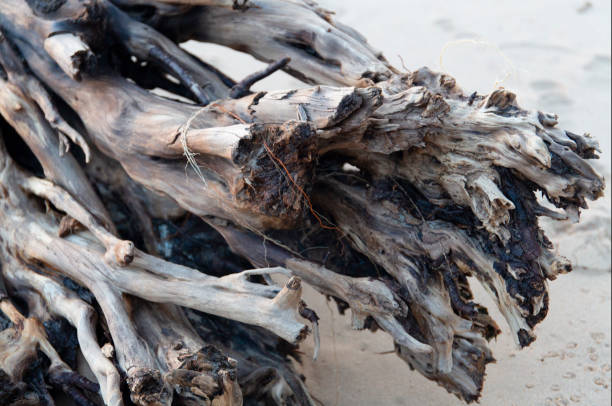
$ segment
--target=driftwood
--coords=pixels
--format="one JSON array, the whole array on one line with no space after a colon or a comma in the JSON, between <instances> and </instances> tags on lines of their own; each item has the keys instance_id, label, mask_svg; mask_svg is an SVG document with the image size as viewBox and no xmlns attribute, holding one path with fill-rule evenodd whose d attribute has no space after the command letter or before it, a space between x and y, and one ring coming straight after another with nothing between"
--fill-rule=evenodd
<instances>
[{"instance_id":1,"label":"driftwood","mask_svg":"<svg viewBox=\"0 0 612 406\"><path fill-rule=\"evenodd\" d=\"M300 299L303 281L351 311L353 328L382 329L394 338L397 354L414 369L468 402L479 399L487 363L494 361L487 342L502 331L484 307L474 302L468 277L474 277L493 297L518 345L524 348L536 339L534 328L548 312L547 282L571 270L571 263L557 255L538 224L538 216L577 220L587 201L602 196L604 182L587 161L598 157L594 139L558 128L555 114L521 109L512 92L501 88L488 95L463 93L452 77L423 68L407 73L399 72L356 31L336 21L332 13L307 0L52 0L4 0L0 12L0 113L3 118L0 151L0 303L4 329L0 335L0 404L52 404L56 389L64 391L79 405L95 404L98 396L105 405L203 405L282 404L315 405L306 385L293 369L288 357L299 359L297 345L312 331L318 346L318 316ZM237 82L177 45L189 39L216 43L249 53L270 66ZM251 85L281 68L313 87L279 91L251 92ZM96 384L78 375L72 362L79 346ZM61 351L54 349L67 336L74 337ZM170 97L159 97L153 90L164 89ZM287 277L280 287L272 274Z\"/></svg>"}]
</instances>

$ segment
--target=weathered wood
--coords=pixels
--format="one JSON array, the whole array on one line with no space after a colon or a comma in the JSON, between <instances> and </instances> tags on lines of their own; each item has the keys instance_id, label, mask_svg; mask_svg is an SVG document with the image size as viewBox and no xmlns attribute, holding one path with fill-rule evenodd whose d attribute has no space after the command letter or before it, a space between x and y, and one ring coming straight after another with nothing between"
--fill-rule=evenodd
<instances>
[{"instance_id":1,"label":"weathered wood","mask_svg":"<svg viewBox=\"0 0 612 406\"><path fill-rule=\"evenodd\" d=\"M30 290L36 291L42 298L50 312L53 316L66 318L76 329L80 348L100 387L99 391L104 402L110 406L119 406L123 405L120 389L120 376L112 362L104 356L97 342L95 330L97 314L93 307L83 301L75 294L50 277L42 275L22 266L17 268L11 267L3 267L3 275L13 289L17 291L18 296L27 296Z\"/></svg>"},{"instance_id":2,"label":"weathered wood","mask_svg":"<svg viewBox=\"0 0 612 406\"><path fill-rule=\"evenodd\" d=\"M95 58L88 45L75 35L70 33L60 33L47 37L44 41L43 46L45 50L50 56L59 66L62 70L74 80L80 80L81 69L89 69L82 66L92 62L91 61Z\"/></svg>"},{"instance_id":3,"label":"weathered wood","mask_svg":"<svg viewBox=\"0 0 612 406\"><path fill-rule=\"evenodd\" d=\"M94 406L83 394L82 390L96 392L100 389L98 384L91 382L85 378L78 375L63 361L57 351L49 341L42 323L47 316L43 315L25 317L14 305L9 298L5 297L0 302L0 310L10 319L14 326L3 330L0 339L0 370L10 378L10 384L0 388L0 396L4 397L8 391L22 392L23 388L11 388L12 384L18 384L22 381L27 368L38 359L38 351L42 352L50 361L48 372L49 383L61 389L72 398L78 406ZM3 274L29 272L16 260L11 260L4 254ZM20 395L12 393L7 401L17 400ZM41 392L48 394L46 388Z\"/></svg>"},{"instance_id":4,"label":"weathered wood","mask_svg":"<svg viewBox=\"0 0 612 406\"><path fill-rule=\"evenodd\" d=\"M269 0L249 0L243 7L235 8L213 5L189 9L182 13L165 16L155 23L159 30L175 41L181 42L191 39L206 42L213 42L248 53L265 62L272 62L287 57L291 58L291 62L284 68L287 72L308 83L317 84L352 85L365 85L387 79L397 71L389 65L380 52L373 49L360 34L354 30L334 21L332 13L319 7L313 1ZM194 4L187 1L179 1L174 4Z\"/></svg>"},{"instance_id":5,"label":"weathered wood","mask_svg":"<svg viewBox=\"0 0 612 406\"><path fill-rule=\"evenodd\" d=\"M0 113L41 164L46 179L37 178L18 166L37 167L31 158L0 148L0 258L8 291L0 291L0 304L19 296L28 306L26 320L66 319L72 324L107 405L121 405L119 379L126 378L132 402L141 405L239 405L245 398L260 404L314 404L286 357L294 346L305 338L310 321L316 336L318 317L301 300L301 280L336 300L341 309L351 308L353 328L382 329L393 337L398 355L415 369L468 402L479 399L487 364L494 359L486 342L501 332L497 324L473 298L468 277L474 276L492 296L520 347L535 341L534 328L548 312L547 281L571 270L570 262L557 254L537 223L538 216L575 220L588 201L600 197L605 183L587 161L597 157L596 141L558 128L556 115L521 109L513 93L501 88L488 95L464 94L452 77L423 68L401 75L352 28L344 26L310 0L191 1L141 0L67 0L42 4L24 0L5 0L0 16ZM243 51L272 65L237 82L177 45L188 39L214 42ZM24 344L12 328L0 342L24 355L17 364L1 363L0 380L10 389L0 395L36 402L22 374L43 338ZM250 85L280 68L314 86L309 88L250 93ZM88 402L75 386L50 370L50 378L78 401ZM177 224L191 224L191 213L215 228L195 233ZM84 163L68 151L69 140L81 147ZM535 198L538 192L560 210L547 209ZM103 348L97 341L96 329L101 324L106 335ZM199 246L201 234L214 236L215 244ZM287 276L284 287L277 286L270 274ZM194 259L203 250L216 261ZM2 140L10 146L16 141L5 134ZM167 97L156 95L152 89L165 89ZM258 269L246 271L245 258Z\"/></svg>"},{"instance_id":6,"label":"weathered wood","mask_svg":"<svg viewBox=\"0 0 612 406\"><path fill-rule=\"evenodd\" d=\"M0 203L0 216L3 226L0 233L4 245L3 266L16 255L25 260L45 264L51 270L58 270L89 288L96 298L104 314L115 343L119 363L128 377L134 402L142 404L170 404L172 397L156 369L156 362L132 325L120 294L127 293L160 303L174 303L268 328L290 342L299 342L307 334L307 327L298 320L299 280L293 278L283 290L247 282L245 274L235 274L223 279L212 278L189 268L171 264L135 250L133 261L115 265L91 239L72 235L68 241L57 236L59 224L45 217L21 190L27 190L49 198L57 206L92 229L94 236L115 245L122 244L81 213L85 210L65 192L45 181L29 178L18 170L2 148L2 169L0 176L3 186L9 190ZM153 392L150 384L161 389Z\"/></svg>"}]
</instances>

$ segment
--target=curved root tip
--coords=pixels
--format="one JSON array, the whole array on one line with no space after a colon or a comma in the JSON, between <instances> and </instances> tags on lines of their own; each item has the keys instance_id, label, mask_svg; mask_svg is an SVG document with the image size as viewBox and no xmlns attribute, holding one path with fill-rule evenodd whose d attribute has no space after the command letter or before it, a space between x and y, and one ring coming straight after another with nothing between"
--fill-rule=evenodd
<instances>
[{"instance_id":1,"label":"curved root tip","mask_svg":"<svg viewBox=\"0 0 612 406\"><path fill-rule=\"evenodd\" d=\"M537 339L534 333L525 329L521 329L517 332L516 336L516 340L517 340L520 347L520 348L524 348L528 346Z\"/></svg>"},{"instance_id":2,"label":"curved root tip","mask_svg":"<svg viewBox=\"0 0 612 406\"><path fill-rule=\"evenodd\" d=\"M304 301L300 301L298 309L300 315L308 320L312 323L314 339L314 346L313 361L317 359L319 353L320 347L319 324L319 318L317 314L313 310L309 309Z\"/></svg>"}]
</instances>

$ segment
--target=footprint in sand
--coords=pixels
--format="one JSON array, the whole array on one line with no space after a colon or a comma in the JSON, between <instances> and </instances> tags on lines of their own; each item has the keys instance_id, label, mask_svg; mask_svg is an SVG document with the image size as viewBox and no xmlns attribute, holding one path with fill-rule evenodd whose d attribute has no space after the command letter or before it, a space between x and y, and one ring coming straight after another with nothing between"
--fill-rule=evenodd
<instances>
[{"instance_id":1,"label":"footprint in sand","mask_svg":"<svg viewBox=\"0 0 612 406\"><path fill-rule=\"evenodd\" d=\"M610 77L612 68L611 58L610 55L606 55L596 54L590 60L583 68L590 74L595 76L600 79L610 81Z\"/></svg>"},{"instance_id":2,"label":"footprint in sand","mask_svg":"<svg viewBox=\"0 0 612 406\"><path fill-rule=\"evenodd\" d=\"M433 24L435 26L442 29L442 30L446 32L450 32L454 30L455 29L452 19L441 18L434 21Z\"/></svg>"},{"instance_id":3,"label":"footprint in sand","mask_svg":"<svg viewBox=\"0 0 612 406\"><path fill-rule=\"evenodd\" d=\"M559 109L570 105L574 102L569 97L565 88L561 83L547 79L539 79L530 82L530 86L538 96L539 103L549 109Z\"/></svg>"}]
</instances>

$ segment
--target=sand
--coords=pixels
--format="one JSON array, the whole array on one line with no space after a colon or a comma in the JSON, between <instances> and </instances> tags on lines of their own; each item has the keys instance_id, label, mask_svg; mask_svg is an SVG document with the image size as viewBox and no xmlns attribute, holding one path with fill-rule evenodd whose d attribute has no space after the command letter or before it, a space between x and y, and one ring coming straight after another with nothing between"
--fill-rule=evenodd
<instances>
[{"instance_id":1,"label":"sand","mask_svg":"<svg viewBox=\"0 0 612 406\"><path fill-rule=\"evenodd\" d=\"M588 131L600 141L604 153L597 167L610 180L610 1L443 1L360 0L346 1L319 0L320 5L336 10L338 19L358 29L396 65L401 67L400 54L408 70L426 65L452 74L463 89L487 93L499 84L515 92L521 106L559 113L561 127L574 131ZM519 351L506 331L491 345L498 363L489 366L481 405L610 405L611 324L610 295L610 195L608 186L605 198L595 203L579 225L546 224L560 251L575 263L575 271L550 284L551 306L549 315L537 330L538 340L525 350ZM306 300L321 315L322 347L319 360L311 362L312 342L307 342L303 349L306 359L301 367L311 392L327 406L361 405L458 405L462 403L442 389L413 371L393 354L380 354L394 349L391 340L386 334L351 331L347 318L341 316L316 293L307 290ZM237 79L251 72L256 64L251 57L212 45L188 44L191 49ZM304 86L281 72L259 84L258 89ZM480 289L476 293L491 310L503 328L503 319Z\"/></svg>"}]
</instances>

